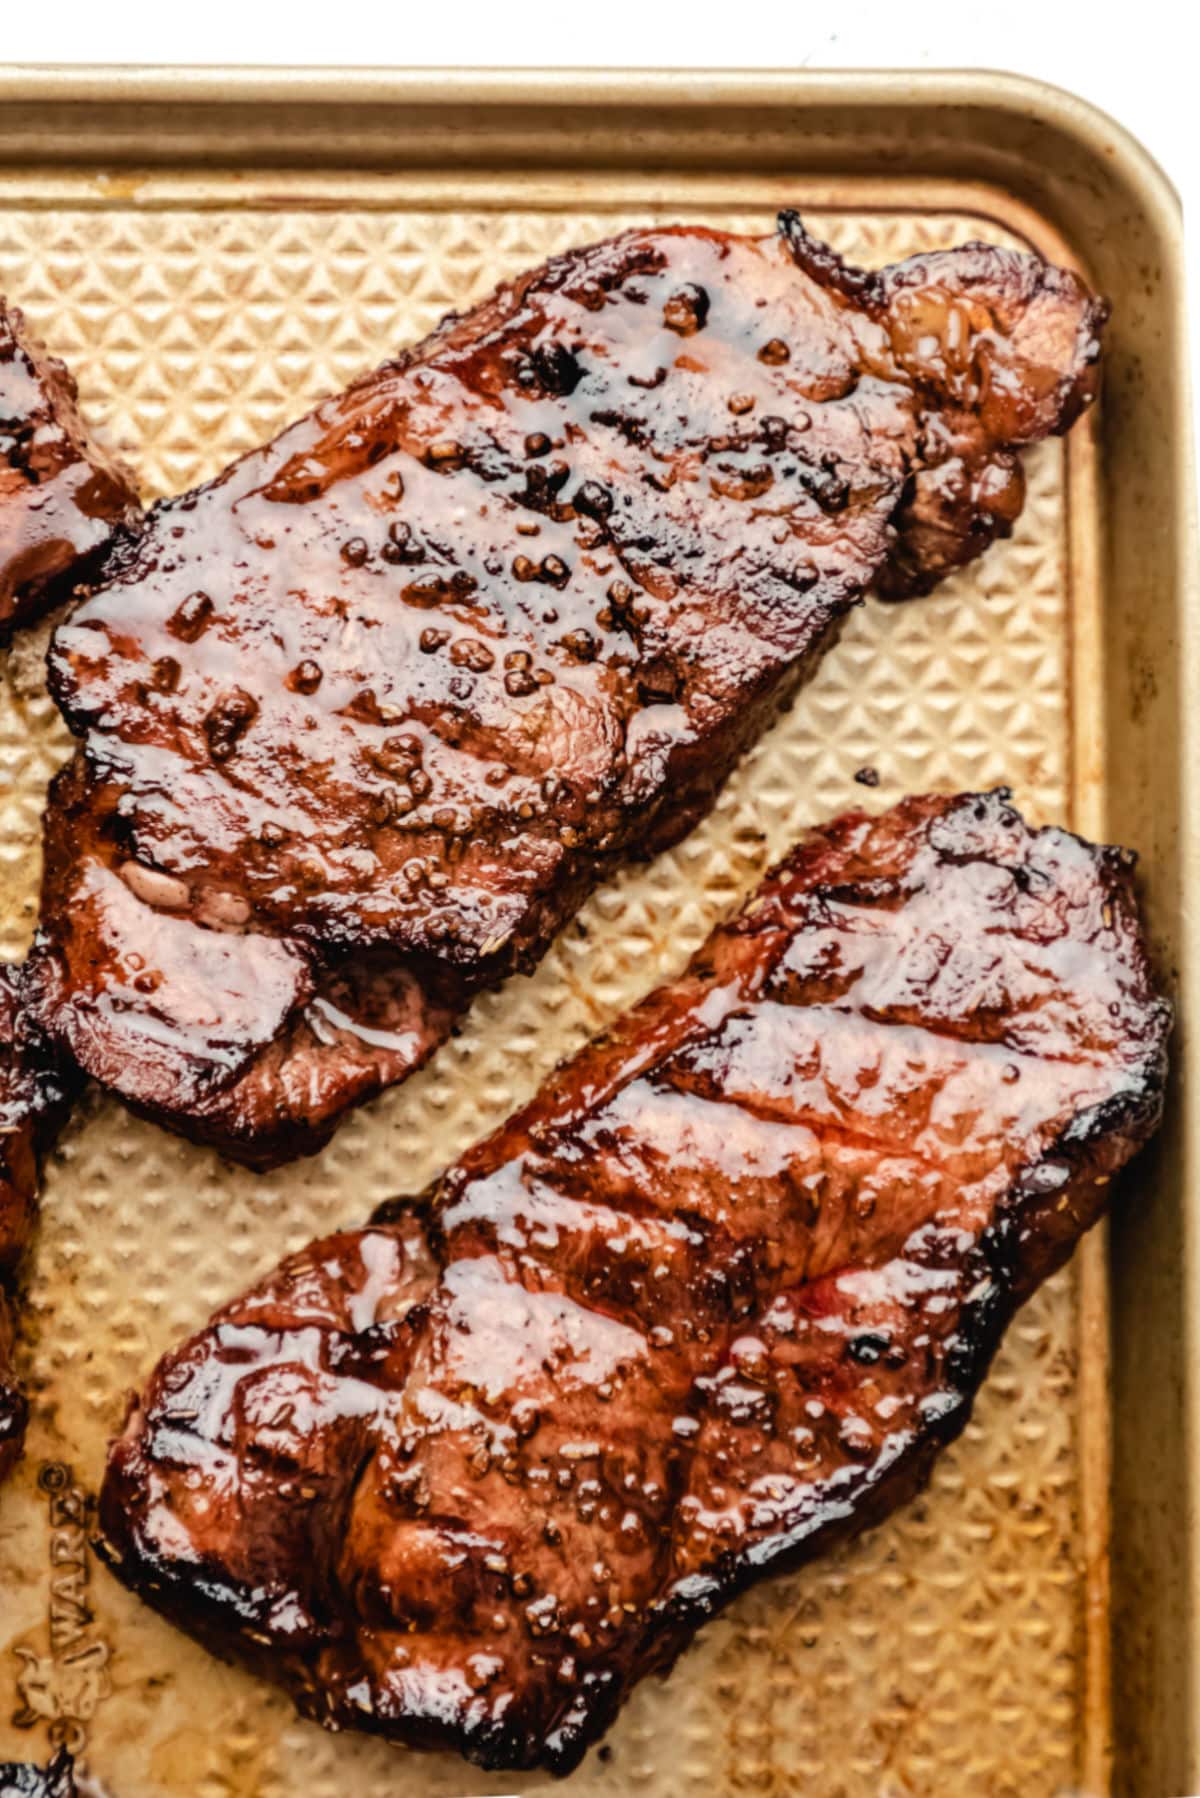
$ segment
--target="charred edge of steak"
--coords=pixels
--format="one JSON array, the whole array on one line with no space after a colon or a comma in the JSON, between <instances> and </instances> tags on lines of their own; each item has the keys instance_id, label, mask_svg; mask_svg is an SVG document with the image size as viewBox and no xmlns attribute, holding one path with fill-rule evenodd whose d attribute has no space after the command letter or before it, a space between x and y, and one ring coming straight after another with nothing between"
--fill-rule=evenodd
<instances>
[{"instance_id":1,"label":"charred edge of steak","mask_svg":"<svg viewBox=\"0 0 1200 1798\"><path fill-rule=\"evenodd\" d=\"M829 244L811 235L805 227L801 213L794 209L782 209L777 216L777 227L798 266L821 286L835 289L875 317L886 304L886 288L878 271L866 270L849 263Z\"/></svg>"},{"instance_id":2,"label":"charred edge of steak","mask_svg":"<svg viewBox=\"0 0 1200 1798\"><path fill-rule=\"evenodd\" d=\"M30 1024L22 1003L23 968L0 963L0 1479L4 1478L21 1456L28 1419L28 1402L16 1379L12 1364L22 1262L35 1226L42 1160L66 1123L81 1081L73 1069Z\"/></svg>"},{"instance_id":3,"label":"charred edge of steak","mask_svg":"<svg viewBox=\"0 0 1200 1798\"><path fill-rule=\"evenodd\" d=\"M27 329L22 312L0 300L0 401L6 367L16 371L16 388L9 400L10 417L0 417L0 464L18 478L17 497L37 488L50 506L59 532L7 540L0 528L0 647L8 643L16 630L89 588L103 573L108 552L118 537L140 531L142 511L133 474L120 459L98 443L79 410L78 384L72 372ZM63 487L75 470L87 470L79 491ZM13 498L0 492L0 517Z\"/></svg>"},{"instance_id":4,"label":"charred edge of steak","mask_svg":"<svg viewBox=\"0 0 1200 1798\"><path fill-rule=\"evenodd\" d=\"M8 617L0 619L0 650L10 648L17 633L36 623L50 613L69 607L93 590L106 577L110 545L102 543L81 553L70 565L33 584L24 586ZM48 677L47 686L53 690Z\"/></svg>"}]
</instances>

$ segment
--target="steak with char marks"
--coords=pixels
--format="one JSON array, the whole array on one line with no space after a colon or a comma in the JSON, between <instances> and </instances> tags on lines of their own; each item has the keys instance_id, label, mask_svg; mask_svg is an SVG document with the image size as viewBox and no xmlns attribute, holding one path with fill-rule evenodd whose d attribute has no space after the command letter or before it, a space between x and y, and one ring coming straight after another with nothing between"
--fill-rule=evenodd
<instances>
[{"instance_id":1,"label":"steak with char marks","mask_svg":"<svg viewBox=\"0 0 1200 1798\"><path fill-rule=\"evenodd\" d=\"M120 1578L179 1624L287 1687L307 1715L419 1747L456 1748L485 1766L569 1770L610 1723L635 1680L671 1664L706 1618L770 1569L794 1565L886 1515L924 1483L936 1453L961 1431L1005 1325L1103 1211L1114 1175L1157 1127L1171 1008L1155 994L1131 885L1132 855L1026 824L1000 793L908 800L877 819L851 813L806 838L689 966L552 1077L533 1102L451 1168L432 1191L297 1254L160 1363L112 1450L99 1508L104 1552Z\"/></svg>"},{"instance_id":2,"label":"steak with char marks","mask_svg":"<svg viewBox=\"0 0 1200 1798\"><path fill-rule=\"evenodd\" d=\"M51 684L81 747L50 797L41 932L33 966L41 1022L87 1071L157 1120L261 1167L320 1146L345 1108L402 1079L428 1056L478 989L534 962L590 889L628 855L646 856L679 839L705 811L731 767L871 587L893 598L925 590L1009 529L1022 501L1019 449L1069 425L1094 395L1104 308L1073 275L1016 252L974 245L867 273L847 267L785 212L774 236L753 239L696 227L638 230L547 263L360 381L205 486L153 508L144 531L114 548L97 589L53 639Z\"/></svg>"}]
</instances>

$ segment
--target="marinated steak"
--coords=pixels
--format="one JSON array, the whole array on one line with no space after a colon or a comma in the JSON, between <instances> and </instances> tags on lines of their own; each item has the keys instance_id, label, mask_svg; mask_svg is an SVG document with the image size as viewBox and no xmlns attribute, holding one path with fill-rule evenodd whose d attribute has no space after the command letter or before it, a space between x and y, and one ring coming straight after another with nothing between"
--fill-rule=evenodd
<instances>
[{"instance_id":1,"label":"marinated steak","mask_svg":"<svg viewBox=\"0 0 1200 1798\"><path fill-rule=\"evenodd\" d=\"M26 1401L13 1372L14 1310L21 1262L36 1220L40 1159L66 1119L75 1082L31 1025L22 1000L23 969L0 963L0 1481L6 1476L21 1454L27 1418Z\"/></svg>"},{"instance_id":2,"label":"marinated steak","mask_svg":"<svg viewBox=\"0 0 1200 1798\"><path fill-rule=\"evenodd\" d=\"M62 597L119 526L132 526L141 515L132 476L91 439L78 411L76 383L66 368L27 333L21 313L0 301L0 641Z\"/></svg>"},{"instance_id":3,"label":"marinated steak","mask_svg":"<svg viewBox=\"0 0 1200 1798\"><path fill-rule=\"evenodd\" d=\"M307 1715L421 1747L455 1747L485 1766L572 1768L643 1673L669 1666L705 1619L768 1569L796 1563L884 1516L923 1484L937 1451L960 1432L1007 1320L1102 1212L1112 1176L1158 1125L1171 1011L1152 986L1125 853L1025 825L1003 792L909 800L876 820L852 813L805 839L677 979L560 1070L530 1105L450 1169L433 1191L299 1253L160 1364L112 1451L100 1503L103 1551L122 1580L196 1635L285 1685Z\"/></svg>"},{"instance_id":4,"label":"marinated steak","mask_svg":"<svg viewBox=\"0 0 1200 1798\"><path fill-rule=\"evenodd\" d=\"M872 584L894 597L923 589L1008 529L1022 502L1018 448L1070 424L1095 391L1103 309L1074 276L1013 252L973 246L867 274L847 267L784 213L776 236L754 240L696 228L635 232L550 262L362 380L204 487L153 509L144 534L113 551L101 587L55 635L51 682L82 747L52 793L37 974L39 1016L88 1072L160 1121L259 1166L319 1147L342 1111L419 1066L480 986L533 963L585 894L620 858L669 845L703 813L732 764Z\"/></svg>"}]
</instances>

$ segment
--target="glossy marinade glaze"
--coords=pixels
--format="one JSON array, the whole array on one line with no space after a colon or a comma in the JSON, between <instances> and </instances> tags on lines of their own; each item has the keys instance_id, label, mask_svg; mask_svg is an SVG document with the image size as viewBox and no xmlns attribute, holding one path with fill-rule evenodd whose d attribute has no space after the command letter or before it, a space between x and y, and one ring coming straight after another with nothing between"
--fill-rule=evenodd
<instances>
[{"instance_id":1,"label":"glossy marinade glaze","mask_svg":"<svg viewBox=\"0 0 1200 1798\"><path fill-rule=\"evenodd\" d=\"M24 970L0 962L0 1481L6 1476L21 1455L27 1420L27 1402L14 1370L15 1316L22 1262L36 1224L41 1160L66 1120L78 1080L32 1025L23 997Z\"/></svg>"},{"instance_id":2,"label":"glossy marinade glaze","mask_svg":"<svg viewBox=\"0 0 1200 1798\"><path fill-rule=\"evenodd\" d=\"M28 333L21 313L0 299L0 641L64 597L118 530L135 527L142 515L132 475L94 441L80 415L75 381L65 366Z\"/></svg>"},{"instance_id":3,"label":"glossy marinade glaze","mask_svg":"<svg viewBox=\"0 0 1200 1798\"><path fill-rule=\"evenodd\" d=\"M160 1364L112 1451L101 1499L102 1550L122 1580L203 1640L285 1685L307 1715L421 1747L456 1747L483 1765L569 1770L609 1724L634 1681L671 1663L705 1619L765 1571L806 1558L883 1516L923 1484L936 1451L960 1431L1007 1320L1102 1212L1114 1174L1158 1125L1171 1009L1154 990L1132 888L1132 857L1052 829L1032 831L1000 793L909 800L877 819L850 814L804 840L691 965L555 1074L531 1104L452 1167L434 1189L297 1255Z\"/></svg>"},{"instance_id":4,"label":"glossy marinade glaze","mask_svg":"<svg viewBox=\"0 0 1200 1798\"><path fill-rule=\"evenodd\" d=\"M619 857L665 847L700 817L738 755L828 643L844 613L872 586L894 598L925 589L1009 528L1021 504L1020 447L1069 425L1094 394L1104 308L1074 276L1013 252L977 246L919 257L871 275L846 267L786 213L775 236L752 240L696 227L634 232L548 263L361 381L206 486L165 504L110 557L101 586L54 638L51 681L82 747L52 793L37 970L39 1016L87 1070L159 1120L261 1166L320 1145L343 1110L420 1065L479 987L535 960L564 920Z\"/></svg>"}]
</instances>

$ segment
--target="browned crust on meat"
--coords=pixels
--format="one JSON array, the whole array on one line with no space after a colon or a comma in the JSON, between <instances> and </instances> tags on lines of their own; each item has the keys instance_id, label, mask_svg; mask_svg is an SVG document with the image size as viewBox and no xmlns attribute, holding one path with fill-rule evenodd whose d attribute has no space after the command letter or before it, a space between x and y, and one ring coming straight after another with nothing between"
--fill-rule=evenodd
<instances>
[{"instance_id":1,"label":"browned crust on meat","mask_svg":"<svg viewBox=\"0 0 1200 1798\"><path fill-rule=\"evenodd\" d=\"M863 593L922 591L1008 528L1020 504L1019 450L1069 423L1094 394L1103 308L1074 276L1015 252L974 245L868 274L850 269L785 213L777 235L756 240L693 227L629 232L536 269L352 387L202 488L152 509L144 534L118 544L95 593L56 635L49 662L55 692L82 747L51 798L36 1003L47 1030L94 1075L161 1122L260 1166L318 1147L344 1110L412 1072L479 988L534 962L588 891L624 858L664 848L701 816L739 755L812 668ZM390 1033L352 1015L323 1035L312 1006L331 980L379 993L390 978L403 1027ZM193 1002L200 966L212 1017Z\"/></svg>"},{"instance_id":2,"label":"browned crust on meat","mask_svg":"<svg viewBox=\"0 0 1200 1798\"><path fill-rule=\"evenodd\" d=\"M37 1031L31 1029L23 992L23 969L0 963L0 1482L21 1455L27 1420L27 1403L14 1369L17 1300L22 1261L35 1228L41 1159L65 1122L76 1083Z\"/></svg>"},{"instance_id":3,"label":"browned crust on meat","mask_svg":"<svg viewBox=\"0 0 1200 1798\"><path fill-rule=\"evenodd\" d=\"M69 370L28 332L21 312L0 301L0 641L65 597L88 572L117 529L134 527L142 514L132 474L94 440L79 412L77 386Z\"/></svg>"},{"instance_id":4,"label":"browned crust on meat","mask_svg":"<svg viewBox=\"0 0 1200 1798\"><path fill-rule=\"evenodd\" d=\"M691 965L555 1074L531 1103L451 1168L433 1190L296 1255L159 1365L111 1452L100 1505L103 1551L123 1581L212 1647L283 1684L306 1714L420 1747L455 1747L485 1766L572 1768L646 1672L669 1666L704 1621L767 1571L804 1560L886 1515L924 1483L935 1454L961 1430L1005 1325L1102 1212L1115 1174L1159 1124L1171 1008L1155 993L1125 853L1024 824L1003 793L909 800L877 819L851 813L803 841Z\"/></svg>"}]
</instances>

